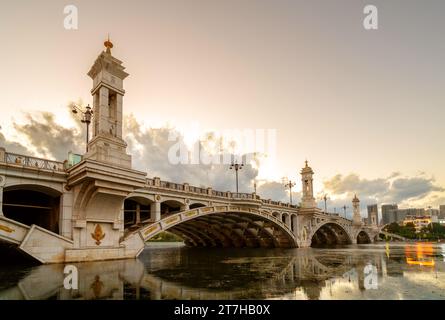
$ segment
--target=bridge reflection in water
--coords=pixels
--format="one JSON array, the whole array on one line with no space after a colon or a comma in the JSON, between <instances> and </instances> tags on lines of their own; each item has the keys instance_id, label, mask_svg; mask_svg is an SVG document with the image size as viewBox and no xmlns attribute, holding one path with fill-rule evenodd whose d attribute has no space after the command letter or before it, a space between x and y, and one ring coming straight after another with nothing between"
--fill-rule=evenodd
<instances>
[{"instance_id":1,"label":"bridge reflection in water","mask_svg":"<svg viewBox=\"0 0 445 320\"><path fill-rule=\"evenodd\" d=\"M407 245L403 244L393 245L386 249L384 244L378 245L348 246L332 249L296 249L292 250L276 249L252 250L247 249L210 251L205 249L195 249L175 247L163 248L149 248L137 259L74 264L79 272L78 290L68 290L64 288L64 265L41 265L16 271L0 270L0 299L221 299L367 299L432 298L445 299L445 266L440 245L427 244ZM419 282L420 278L426 284L424 289Z\"/></svg>"}]
</instances>

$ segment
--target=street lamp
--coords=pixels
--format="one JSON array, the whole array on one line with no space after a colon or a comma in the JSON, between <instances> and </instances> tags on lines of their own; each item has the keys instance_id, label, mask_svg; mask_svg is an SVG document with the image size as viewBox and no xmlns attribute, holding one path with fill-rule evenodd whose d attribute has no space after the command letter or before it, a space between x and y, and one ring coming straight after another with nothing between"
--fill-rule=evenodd
<instances>
[{"instance_id":1,"label":"street lamp","mask_svg":"<svg viewBox=\"0 0 445 320\"><path fill-rule=\"evenodd\" d=\"M346 218L346 209L350 207L346 206L345 204L342 208L344 210L345 220Z\"/></svg>"},{"instance_id":2,"label":"street lamp","mask_svg":"<svg viewBox=\"0 0 445 320\"><path fill-rule=\"evenodd\" d=\"M86 124L86 152L88 152L89 132L89 126L93 117L93 112L90 107L88 103L84 110L80 107L76 106L78 105L73 104L72 107L72 113L77 116L79 115L81 116L77 118L80 118L81 122Z\"/></svg>"},{"instance_id":3,"label":"street lamp","mask_svg":"<svg viewBox=\"0 0 445 320\"><path fill-rule=\"evenodd\" d=\"M323 201L324 199L325 214L327 214L327 201L329 198L328 199L327 195L326 193L322 199Z\"/></svg>"},{"instance_id":4,"label":"street lamp","mask_svg":"<svg viewBox=\"0 0 445 320\"><path fill-rule=\"evenodd\" d=\"M229 169L234 169L236 173L236 192L238 195L238 170L241 170L244 165L242 163L240 164L237 163L237 161L234 162L233 161Z\"/></svg>"},{"instance_id":5,"label":"street lamp","mask_svg":"<svg viewBox=\"0 0 445 320\"><path fill-rule=\"evenodd\" d=\"M297 183L293 182L286 177L285 176L282 180L285 188L289 188L290 192L290 203L292 206L292 189L296 184Z\"/></svg>"}]
</instances>

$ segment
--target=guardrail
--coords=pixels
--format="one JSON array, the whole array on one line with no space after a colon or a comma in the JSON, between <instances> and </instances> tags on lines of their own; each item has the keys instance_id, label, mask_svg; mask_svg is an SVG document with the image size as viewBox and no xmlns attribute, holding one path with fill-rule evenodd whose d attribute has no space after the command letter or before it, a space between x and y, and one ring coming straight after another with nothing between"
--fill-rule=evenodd
<instances>
[{"instance_id":1,"label":"guardrail","mask_svg":"<svg viewBox=\"0 0 445 320\"><path fill-rule=\"evenodd\" d=\"M198 194L200 195L217 197L229 199L244 200L256 200L261 201L265 204L294 209L298 208L298 206L287 203L283 203L279 201L275 201L268 199L262 199L257 195L253 193L237 193L218 191L211 188L204 188L200 187L192 186L187 183L181 184L165 181L160 180L160 178L157 177L153 178L147 178L146 181L147 186L150 187L158 188L176 191L192 193Z\"/></svg>"},{"instance_id":2,"label":"guardrail","mask_svg":"<svg viewBox=\"0 0 445 320\"><path fill-rule=\"evenodd\" d=\"M64 163L56 161L27 156L22 155L8 152L4 152L4 157L3 162L11 164L20 165L27 167L37 168L42 169L65 172Z\"/></svg>"}]
</instances>

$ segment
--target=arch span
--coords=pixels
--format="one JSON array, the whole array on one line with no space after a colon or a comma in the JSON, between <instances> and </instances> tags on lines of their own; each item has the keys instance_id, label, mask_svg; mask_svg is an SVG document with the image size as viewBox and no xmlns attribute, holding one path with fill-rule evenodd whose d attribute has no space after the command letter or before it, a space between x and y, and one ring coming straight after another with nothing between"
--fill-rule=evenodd
<instances>
[{"instance_id":1,"label":"arch span","mask_svg":"<svg viewBox=\"0 0 445 320\"><path fill-rule=\"evenodd\" d=\"M59 233L59 228L61 197L62 193L50 187L33 184L23 184L6 187L3 192L3 213L5 217L23 224L29 226L34 224L55 233Z\"/></svg>"},{"instance_id":2,"label":"arch span","mask_svg":"<svg viewBox=\"0 0 445 320\"><path fill-rule=\"evenodd\" d=\"M347 244L351 244L353 241L351 236L347 230L340 224L333 221L328 221L320 224L315 228L310 237L311 241L311 246L330 245Z\"/></svg>"},{"instance_id":3,"label":"arch span","mask_svg":"<svg viewBox=\"0 0 445 320\"><path fill-rule=\"evenodd\" d=\"M372 242L371 239L372 239L370 235L366 232L364 230L360 230L362 231L359 231L356 238L357 242L357 244L368 244Z\"/></svg>"},{"instance_id":4,"label":"arch span","mask_svg":"<svg viewBox=\"0 0 445 320\"><path fill-rule=\"evenodd\" d=\"M184 211L170 215L155 223L150 224L130 233L125 237L124 241L128 241L131 237L140 236L145 241L164 231L169 231L183 238L188 246L207 247L266 247L293 248L298 246L297 241L289 227L284 224L278 219L267 213L257 209L237 207L226 205L224 206L208 206Z\"/></svg>"}]
</instances>

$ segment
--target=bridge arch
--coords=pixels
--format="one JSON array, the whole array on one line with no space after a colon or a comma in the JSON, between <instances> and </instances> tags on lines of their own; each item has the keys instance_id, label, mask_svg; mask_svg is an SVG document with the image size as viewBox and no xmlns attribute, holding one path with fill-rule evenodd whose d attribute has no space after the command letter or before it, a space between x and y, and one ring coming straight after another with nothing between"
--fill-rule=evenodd
<instances>
[{"instance_id":1,"label":"bridge arch","mask_svg":"<svg viewBox=\"0 0 445 320\"><path fill-rule=\"evenodd\" d=\"M364 230L360 230L357 235L356 238L357 244L368 244L372 242L372 237L365 231Z\"/></svg>"},{"instance_id":2,"label":"bridge arch","mask_svg":"<svg viewBox=\"0 0 445 320\"><path fill-rule=\"evenodd\" d=\"M127 227L139 224L150 219L151 206L154 201L149 198L143 196L137 195L127 197L124 201L124 226Z\"/></svg>"},{"instance_id":3,"label":"bridge arch","mask_svg":"<svg viewBox=\"0 0 445 320\"><path fill-rule=\"evenodd\" d=\"M297 247L297 241L290 229L279 220L267 213L257 209L227 206L223 206L203 207L179 212L168 216L155 223L152 223L141 228L126 235L125 239L132 237L141 236L144 241L146 241L163 231L169 231L183 238L187 245L194 246L251 247L275 247L290 248Z\"/></svg>"},{"instance_id":4,"label":"bridge arch","mask_svg":"<svg viewBox=\"0 0 445 320\"><path fill-rule=\"evenodd\" d=\"M5 187L3 191L3 204L2 209L4 216L29 226L33 224L59 234L60 211L62 192L47 185L33 184L17 184Z\"/></svg>"},{"instance_id":5,"label":"bridge arch","mask_svg":"<svg viewBox=\"0 0 445 320\"><path fill-rule=\"evenodd\" d=\"M161 203L161 217L164 217L173 213L181 211L184 206L184 203L178 200L170 199L166 200L163 200Z\"/></svg>"},{"instance_id":6,"label":"bridge arch","mask_svg":"<svg viewBox=\"0 0 445 320\"><path fill-rule=\"evenodd\" d=\"M202 207L206 207L208 205L202 202L194 201L189 205L190 210L191 209L194 209Z\"/></svg>"},{"instance_id":7,"label":"bridge arch","mask_svg":"<svg viewBox=\"0 0 445 320\"><path fill-rule=\"evenodd\" d=\"M338 223L334 221L326 221L322 222L314 228L310 236L311 242L311 246L327 245L350 244L353 242L353 239L345 227Z\"/></svg>"}]
</instances>

